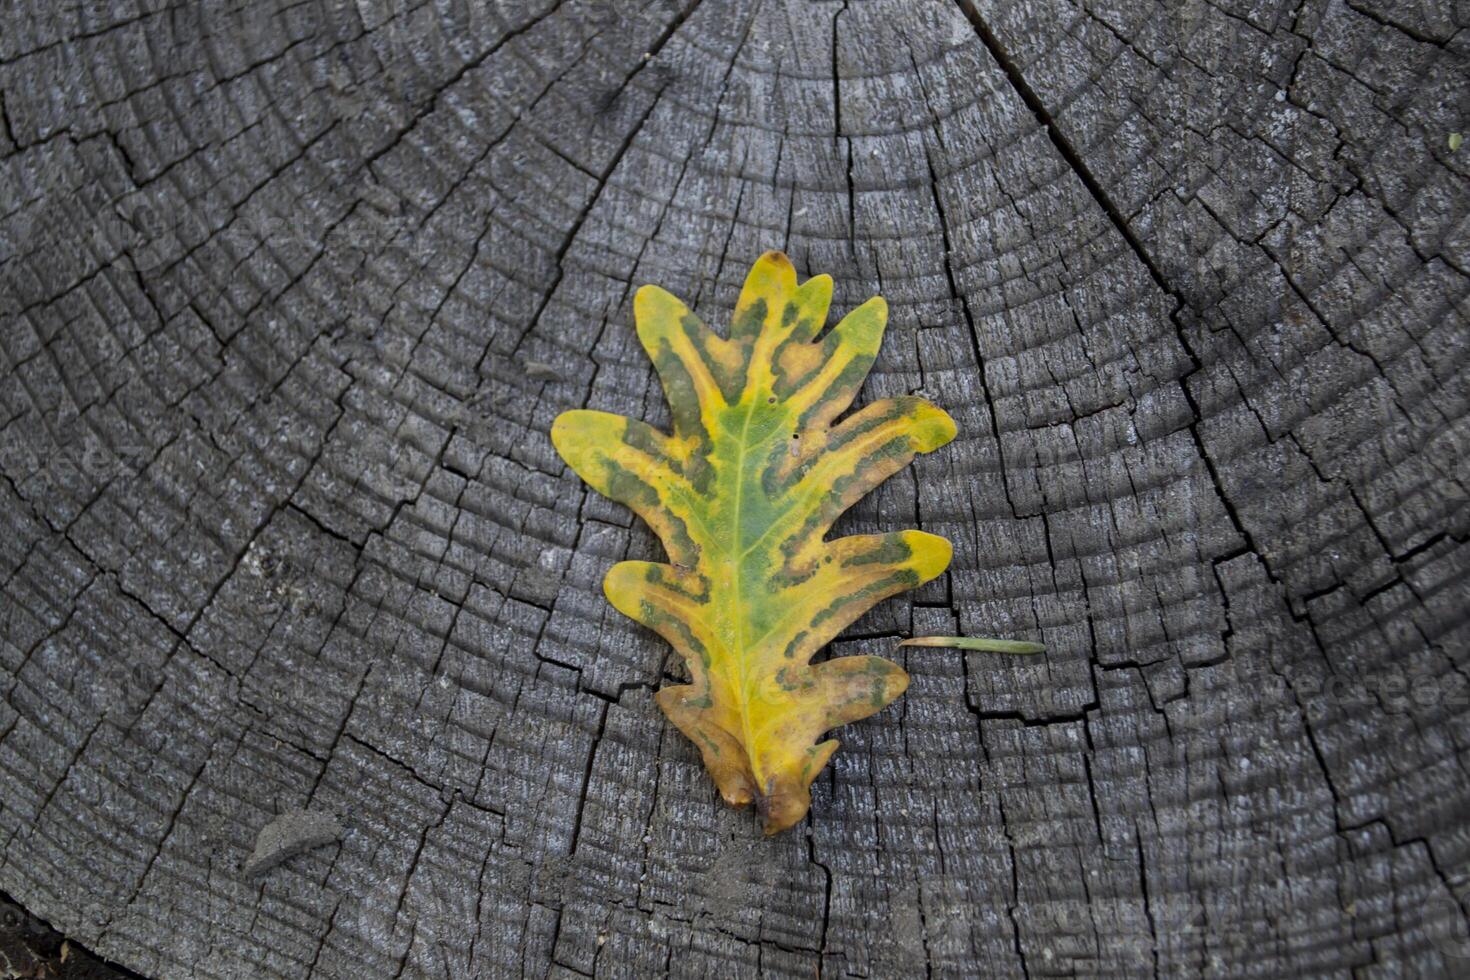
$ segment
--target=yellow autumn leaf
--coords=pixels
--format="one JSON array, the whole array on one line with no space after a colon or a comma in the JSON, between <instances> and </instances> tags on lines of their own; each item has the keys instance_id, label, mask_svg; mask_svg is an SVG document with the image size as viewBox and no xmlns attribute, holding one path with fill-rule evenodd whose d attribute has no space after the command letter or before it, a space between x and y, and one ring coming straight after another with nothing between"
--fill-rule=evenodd
<instances>
[{"instance_id":1,"label":"yellow autumn leaf","mask_svg":"<svg viewBox=\"0 0 1470 980\"><path fill-rule=\"evenodd\" d=\"M878 711L905 691L909 676L893 662L877 657L842 657L811 665L811 657L874 603L938 576L950 562L951 546L944 538L914 530L823 540L831 525L845 510L916 456L950 442L957 429L948 414L920 397L879 400L833 424L854 400L876 356L886 324L886 303L874 296L823 336L833 283L823 274L800 284L786 255L769 251L754 264L744 285L727 338L716 335L673 295L652 285L640 288L633 305L639 338L658 371L672 413L672 434L626 417L589 410L566 411L552 425L552 441L563 458L593 489L632 508L659 536L670 562L620 562L605 576L604 591L615 608L664 636L687 661L692 682L657 692L659 707L696 744L724 799L734 806L755 802L769 834L798 822L810 808L810 784L838 746L837 740L816 741L824 732Z\"/></svg>"}]
</instances>

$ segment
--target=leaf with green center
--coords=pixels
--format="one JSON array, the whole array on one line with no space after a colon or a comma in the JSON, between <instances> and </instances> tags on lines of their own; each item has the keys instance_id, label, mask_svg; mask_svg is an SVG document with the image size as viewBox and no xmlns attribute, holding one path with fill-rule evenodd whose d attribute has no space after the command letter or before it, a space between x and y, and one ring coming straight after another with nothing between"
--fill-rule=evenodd
<instances>
[{"instance_id":1,"label":"leaf with green center","mask_svg":"<svg viewBox=\"0 0 1470 980\"><path fill-rule=\"evenodd\" d=\"M770 834L800 821L810 806L810 784L838 746L835 740L816 742L822 732L875 713L906 690L909 676L896 664L878 657L848 656L810 665L811 658L853 620L881 600L932 579L948 567L952 546L943 538L914 530L823 539L842 512L914 458L949 442L957 431L949 415L920 397L901 397L874 402L834 424L856 396L877 354L886 324L887 304L875 296L821 336L831 299L832 279L819 275L799 285L788 257L773 251L757 260L744 285L727 338L714 334L674 295L651 285L638 290L634 309L639 337L656 369L672 411L672 435L623 416L584 410L566 412L552 425L552 441L563 458L593 489L634 509L661 538L669 563L623 561L610 569L603 586L612 606L662 635L687 661L692 683L659 690L656 701L671 720L695 743L725 800L738 807L754 800Z\"/></svg>"}]
</instances>

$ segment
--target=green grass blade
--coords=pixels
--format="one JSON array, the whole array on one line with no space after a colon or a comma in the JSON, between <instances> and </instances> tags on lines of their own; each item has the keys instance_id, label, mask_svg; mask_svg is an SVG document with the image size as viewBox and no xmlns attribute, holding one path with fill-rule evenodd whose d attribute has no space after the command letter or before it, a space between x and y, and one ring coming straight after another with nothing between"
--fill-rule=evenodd
<instances>
[{"instance_id":1,"label":"green grass blade","mask_svg":"<svg viewBox=\"0 0 1470 980\"><path fill-rule=\"evenodd\" d=\"M975 637L959 637L927 636L907 639L901 642L900 646L939 647L946 647L987 652L1018 654L1034 654L1044 652L1045 646L1034 642Z\"/></svg>"}]
</instances>

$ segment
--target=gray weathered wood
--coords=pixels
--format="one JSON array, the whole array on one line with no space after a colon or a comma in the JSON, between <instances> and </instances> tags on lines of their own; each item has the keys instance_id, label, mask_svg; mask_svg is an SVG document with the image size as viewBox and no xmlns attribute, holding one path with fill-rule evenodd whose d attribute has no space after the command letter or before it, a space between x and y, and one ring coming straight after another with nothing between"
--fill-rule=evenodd
<instances>
[{"instance_id":1,"label":"gray weathered wood","mask_svg":"<svg viewBox=\"0 0 1470 980\"><path fill-rule=\"evenodd\" d=\"M1451 974L1469 969L1470 779L1467 451L1470 148L1449 149L1470 108L1464 9L1453 4L929 0L256 3L16 0L0 20L0 891L100 955L157 976L805 976ZM693 749L659 715L650 693L679 670L661 642L609 609L598 585L612 561L658 554L651 533L564 470L546 435L557 412L584 404L663 422L667 411L631 328L631 290L656 281L720 324L751 259L772 246L836 280L840 310L881 291L893 317L866 399L922 389L956 416L962 436L854 509L847 530L921 526L956 543L948 575L867 615L835 647L896 657L915 677L900 703L847 730L806 825L772 840L718 801ZM241 873L260 828L296 807L339 814L346 835L253 879ZM1044 640L1043 657L895 648L902 635L957 632Z\"/></svg>"}]
</instances>

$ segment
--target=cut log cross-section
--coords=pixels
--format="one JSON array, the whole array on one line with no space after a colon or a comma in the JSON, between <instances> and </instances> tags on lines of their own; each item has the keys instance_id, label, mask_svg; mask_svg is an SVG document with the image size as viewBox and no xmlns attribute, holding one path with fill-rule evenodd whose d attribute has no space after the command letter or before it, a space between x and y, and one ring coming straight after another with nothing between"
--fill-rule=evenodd
<instances>
[{"instance_id":1,"label":"cut log cross-section","mask_svg":"<svg viewBox=\"0 0 1470 980\"><path fill-rule=\"evenodd\" d=\"M1356 970L1451 975L1470 969L1470 557L1466 475L1470 289L1470 39L1456 4L866 0L247 3L14 0L0 24L0 894L74 943L140 975L164 977L1346 975ZM832 322L875 293L888 300L888 334L857 404L919 393L954 416L960 435L859 502L834 534L922 529L954 543L948 572L865 613L822 656L888 656L913 678L901 700L840 732L843 747L813 784L811 815L776 837L720 800L693 744L658 712L653 693L684 679L667 643L611 609L600 583L617 561L664 559L652 531L563 466L548 435L558 413L587 407L671 427L661 388L633 330L633 294L645 282L670 289L721 331L751 261L771 248L835 282ZM299 811L331 829L247 868L262 829ZM1007 637L1046 644L1036 656L896 645L916 635Z\"/></svg>"}]
</instances>

